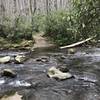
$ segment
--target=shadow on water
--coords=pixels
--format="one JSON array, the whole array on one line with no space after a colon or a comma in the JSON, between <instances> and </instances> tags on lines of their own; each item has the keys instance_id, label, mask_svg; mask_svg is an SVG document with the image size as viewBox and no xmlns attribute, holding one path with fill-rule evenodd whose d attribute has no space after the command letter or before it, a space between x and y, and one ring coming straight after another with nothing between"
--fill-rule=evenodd
<instances>
[{"instance_id":1,"label":"shadow on water","mask_svg":"<svg viewBox=\"0 0 100 100\"><path fill-rule=\"evenodd\" d=\"M18 94L23 95L22 100L100 100L100 49L98 48L90 48L92 49L84 48L77 48L76 53L71 55L67 54L67 50L60 50L56 48L50 49L52 48L47 49L41 48L43 49L37 49L29 55L30 55L29 59L22 64L16 64L12 63L4 64L0 64L0 71L1 71L6 68L10 68L11 69L17 73L17 77L16 78L12 78L2 77L0 74L0 97L2 97L5 95L10 95L10 93L16 92L17 90ZM67 66L68 70L69 68L70 73L72 73L75 78L73 78L61 81L53 79L48 78L46 73L48 69L49 68L53 66L57 67L60 66ZM27 54L27 51L24 52L22 51L17 52L13 51L8 51L10 52L3 51L5 52L0 52L0 55L10 55L10 56L19 54L20 52L23 53ZM48 61L46 62L37 61L36 59L39 58L41 58L44 57L48 59Z\"/></svg>"}]
</instances>

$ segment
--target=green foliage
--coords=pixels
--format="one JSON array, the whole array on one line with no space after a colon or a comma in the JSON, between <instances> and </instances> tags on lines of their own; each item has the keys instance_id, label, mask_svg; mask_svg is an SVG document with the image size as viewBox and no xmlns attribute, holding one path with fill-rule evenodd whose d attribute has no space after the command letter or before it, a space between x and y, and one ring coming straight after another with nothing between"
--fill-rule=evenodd
<instances>
[{"instance_id":1,"label":"green foliage","mask_svg":"<svg viewBox=\"0 0 100 100\"><path fill-rule=\"evenodd\" d=\"M86 38L92 35L93 37L93 35L97 35L97 36L100 40L100 0L73 0L74 9L75 9L74 11L77 17L77 18L76 22L77 20L77 24L78 32L85 38Z\"/></svg>"},{"instance_id":2,"label":"green foliage","mask_svg":"<svg viewBox=\"0 0 100 100\"><path fill-rule=\"evenodd\" d=\"M77 30L75 25L76 21L76 19L74 15L72 14L74 13L71 13L63 11L61 11L57 12L59 11L51 13L47 16L45 28L45 31L46 35L51 37L58 45L62 45L69 44L75 42L80 39L79 36L80 38L80 34L77 34Z\"/></svg>"},{"instance_id":3,"label":"green foliage","mask_svg":"<svg viewBox=\"0 0 100 100\"><path fill-rule=\"evenodd\" d=\"M0 25L0 36L12 42L18 42L23 40L21 39L32 40L33 39L32 36L33 33L38 31L38 23L37 25L35 21L33 21L31 24L31 21L27 20L22 16L17 16L19 17L16 17L13 21L12 23L12 19L6 17L5 19L4 17L3 23L4 24ZM34 19L35 20L35 16Z\"/></svg>"},{"instance_id":4,"label":"green foliage","mask_svg":"<svg viewBox=\"0 0 100 100\"><path fill-rule=\"evenodd\" d=\"M11 19L8 17L3 18L3 23L4 24L0 25L0 36L7 39L8 40L10 40L12 42L17 42L18 40L18 42L22 40L23 39L30 40L34 39L32 38L32 34L40 31L43 31L44 27L44 25L45 15L41 14L35 14L31 17L31 21L23 16L19 16L14 19Z\"/></svg>"},{"instance_id":5,"label":"green foliage","mask_svg":"<svg viewBox=\"0 0 100 100\"><path fill-rule=\"evenodd\" d=\"M92 36L97 36L97 39L100 39L100 6L99 8L100 1L98 0L73 0L73 8L70 12L66 11L60 11L49 13L49 14L46 19L45 30L46 35L52 37L50 38L58 44L58 45L62 45L69 44L82 40Z\"/></svg>"},{"instance_id":6,"label":"green foliage","mask_svg":"<svg viewBox=\"0 0 100 100\"><path fill-rule=\"evenodd\" d=\"M41 14L34 14L32 18L32 23L33 31L37 32L45 30L44 29L44 27L45 15Z\"/></svg>"}]
</instances>

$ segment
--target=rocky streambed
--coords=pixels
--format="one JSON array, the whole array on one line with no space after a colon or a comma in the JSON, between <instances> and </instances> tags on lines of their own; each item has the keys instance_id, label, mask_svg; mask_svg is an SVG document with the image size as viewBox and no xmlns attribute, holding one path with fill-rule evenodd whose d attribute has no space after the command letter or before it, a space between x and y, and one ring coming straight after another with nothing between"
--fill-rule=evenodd
<instances>
[{"instance_id":1,"label":"rocky streambed","mask_svg":"<svg viewBox=\"0 0 100 100\"><path fill-rule=\"evenodd\" d=\"M17 63L11 62L4 64L0 64L0 72L4 70L5 69L9 69L16 73L17 76L13 78L0 75L0 100L7 100L9 97L14 95L18 97L18 95L20 95L20 99L17 100L100 100L100 48L76 48L76 50L74 54L68 54L68 51L66 50L59 50L55 48L51 49L44 49L40 48L42 49L38 49L33 52L27 53L27 51L0 51L0 56L11 56L17 55L20 53L22 53L29 57L27 60L22 63ZM63 80L57 80L53 78L49 78L47 75L47 72L50 67L55 67L59 68L63 70L67 69L74 77L72 78L67 79ZM12 99L10 98L10 100L14 100ZM5 97L6 95L6 99Z\"/></svg>"}]
</instances>

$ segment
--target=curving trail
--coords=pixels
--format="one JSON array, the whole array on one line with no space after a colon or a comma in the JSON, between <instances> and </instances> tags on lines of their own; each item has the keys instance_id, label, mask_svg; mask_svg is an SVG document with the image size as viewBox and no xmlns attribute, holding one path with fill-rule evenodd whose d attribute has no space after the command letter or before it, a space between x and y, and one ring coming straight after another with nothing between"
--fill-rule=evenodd
<instances>
[{"instance_id":1,"label":"curving trail","mask_svg":"<svg viewBox=\"0 0 100 100\"><path fill-rule=\"evenodd\" d=\"M33 37L35 41L34 48L38 48L47 47L51 47L55 45L49 42L51 41L48 41L46 37L43 37L44 33L40 33L33 35Z\"/></svg>"}]
</instances>

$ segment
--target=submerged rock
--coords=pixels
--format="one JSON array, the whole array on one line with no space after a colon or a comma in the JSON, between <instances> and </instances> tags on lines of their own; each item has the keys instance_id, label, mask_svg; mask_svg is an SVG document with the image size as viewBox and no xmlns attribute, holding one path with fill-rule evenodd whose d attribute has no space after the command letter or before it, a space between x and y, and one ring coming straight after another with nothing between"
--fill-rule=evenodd
<instances>
[{"instance_id":1,"label":"submerged rock","mask_svg":"<svg viewBox=\"0 0 100 100\"><path fill-rule=\"evenodd\" d=\"M22 55L17 55L15 58L15 62L18 63L22 63L27 59L26 56Z\"/></svg>"},{"instance_id":2,"label":"submerged rock","mask_svg":"<svg viewBox=\"0 0 100 100\"><path fill-rule=\"evenodd\" d=\"M54 78L62 80L67 79L72 77L72 75L68 72L65 73L60 71L60 70L54 67L52 67L48 70L47 74L50 78Z\"/></svg>"},{"instance_id":3,"label":"submerged rock","mask_svg":"<svg viewBox=\"0 0 100 100\"><path fill-rule=\"evenodd\" d=\"M36 60L37 62L41 62L41 58L37 58Z\"/></svg>"},{"instance_id":4,"label":"submerged rock","mask_svg":"<svg viewBox=\"0 0 100 100\"><path fill-rule=\"evenodd\" d=\"M6 63L10 62L11 57L10 56L6 56L4 57L0 57L0 63Z\"/></svg>"},{"instance_id":5,"label":"submerged rock","mask_svg":"<svg viewBox=\"0 0 100 100\"><path fill-rule=\"evenodd\" d=\"M40 62L44 62L44 63L49 61L47 57L43 57L41 58L37 58L36 61Z\"/></svg>"},{"instance_id":6,"label":"submerged rock","mask_svg":"<svg viewBox=\"0 0 100 100\"><path fill-rule=\"evenodd\" d=\"M59 66L58 69L62 72L68 72L69 71L67 67L68 66Z\"/></svg>"},{"instance_id":7,"label":"submerged rock","mask_svg":"<svg viewBox=\"0 0 100 100\"><path fill-rule=\"evenodd\" d=\"M10 77L13 78L17 76L17 74L15 72L10 69L4 69L2 73L2 76Z\"/></svg>"},{"instance_id":8,"label":"submerged rock","mask_svg":"<svg viewBox=\"0 0 100 100\"><path fill-rule=\"evenodd\" d=\"M59 58L63 59L66 59L66 56L62 56Z\"/></svg>"}]
</instances>

